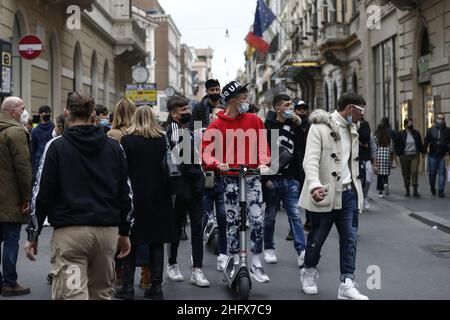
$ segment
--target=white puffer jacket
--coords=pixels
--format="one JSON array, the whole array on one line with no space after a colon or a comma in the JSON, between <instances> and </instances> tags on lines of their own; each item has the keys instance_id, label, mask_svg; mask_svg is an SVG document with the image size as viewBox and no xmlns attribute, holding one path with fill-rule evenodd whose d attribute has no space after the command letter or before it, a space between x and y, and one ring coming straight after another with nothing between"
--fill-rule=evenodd
<instances>
[{"instance_id":1,"label":"white puffer jacket","mask_svg":"<svg viewBox=\"0 0 450 320\"><path fill-rule=\"evenodd\" d=\"M305 173L305 181L302 190L299 202L299 206L307 210L315 212L329 212L334 209L342 209L342 200L341 157L341 147L339 131L339 124L326 110L316 109L311 113L310 118L311 127L309 129L303 165ZM363 195L360 176L359 175L359 146L357 129L355 123L350 126L351 132L351 152L349 161L352 178L352 183L357 194L357 206L360 213L362 211ZM325 197L321 202L316 202L312 196L312 191L322 186L327 192Z\"/></svg>"}]
</instances>

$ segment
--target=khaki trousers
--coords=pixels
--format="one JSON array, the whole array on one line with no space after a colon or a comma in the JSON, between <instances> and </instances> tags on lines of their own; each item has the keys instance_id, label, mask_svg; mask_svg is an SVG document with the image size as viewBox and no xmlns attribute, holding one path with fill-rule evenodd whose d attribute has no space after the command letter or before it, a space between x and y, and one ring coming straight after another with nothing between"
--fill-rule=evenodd
<instances>
[{"instance_id":1,"label":"khaki trousers","mask_svg":"<svg viewBox=\"0 0 450 320\"><path fill-rule=\"evenodd\" d=\"M73 299L74 300L110 300L115 279L114 262L118 237L118 227L98 227L74 226L55 230L52 237L51 246L51 260L52 266L51 273L53 278L52 285L52 299L57 300Z\"/></svg>"}]
</instances>

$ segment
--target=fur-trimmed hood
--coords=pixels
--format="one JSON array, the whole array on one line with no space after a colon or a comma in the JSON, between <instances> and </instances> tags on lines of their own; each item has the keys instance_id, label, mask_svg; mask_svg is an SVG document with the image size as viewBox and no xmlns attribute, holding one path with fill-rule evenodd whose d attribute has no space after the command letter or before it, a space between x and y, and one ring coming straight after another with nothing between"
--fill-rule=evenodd
<instances>
[{"instance_id":1,"label":"fur-trimmed hood","mask_svg":"<svg viewBox=\"0 0 450 320\"><path fill-rule=\"evenodd\" d=\"M314 110L313 110L309 117L309 120L310 124L325 124L329 126L331 126L331 114L326 111L322 109L316 109Z\"/></svg>"}]
</instances>

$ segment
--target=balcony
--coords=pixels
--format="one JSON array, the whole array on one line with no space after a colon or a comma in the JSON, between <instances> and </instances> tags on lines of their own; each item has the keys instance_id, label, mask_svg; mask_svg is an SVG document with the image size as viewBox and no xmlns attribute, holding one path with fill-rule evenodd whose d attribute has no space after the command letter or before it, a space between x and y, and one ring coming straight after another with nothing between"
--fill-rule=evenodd
<instances>
[{"instance_id":1,"label":"balcony","mask_svg":"<svg viewBox=\"0 0 450 320\"><path fill-rule=\"evenodd\" d=\"M67 6L72 5L78 5L82 10L86 9L90 9L92 5L97 1L95 0L81 0L77 1L71 0L44 0L45 3L50 6L56 5L61 3Z\"/></svg>"},{"instance_id":2,"label":"balcony","mask_svg":"<svg viewBox=\"0 0 450 320\"><path fill-rule=\"evenodd\" d=\"M323 27L322 27L319 34L319 38L318 42L319 46L330 44L334 44L342 42L348 39L349 35L349 24L345 23L328 23Z\"/></svg>"},{"instance_id":3,"label":"balcony","mask_svg":"<svg viewBox=\"0 0 450 320\"><path fill-rule=\"evenodd\" d=\"M113 25L113 30L112 35L116 42L114 51L117 56L124 55L124 59L132 64L136 64L142 61L146 56L145 44L146 38L146 34L145 29L142 29L135 20L131 19L115 21Z\"/></svg>"},{"instance_id":4,"label":"balcony","mask_svg":"<svg viewBox=\"0 0 450 320\"><path fill-rule=\"evenodd\" d=\"M427 0L382 0L382 3L385 4L391 3L399 9L402 10L411 10L415 9Z\"/></svg>"},{"instance_id":5,"label":"balcony","mask_svg":"<svg viewBox=\"0 0 450 320\"><path fill-rule=\"evenodd\" d=\"M320 60L320 52L318 48L317 47L307 46L303 46L299 51L299 52L293 54L290 63L291 65L306 66L313 66L317 64Z\"/></svg>"}]
</instances>

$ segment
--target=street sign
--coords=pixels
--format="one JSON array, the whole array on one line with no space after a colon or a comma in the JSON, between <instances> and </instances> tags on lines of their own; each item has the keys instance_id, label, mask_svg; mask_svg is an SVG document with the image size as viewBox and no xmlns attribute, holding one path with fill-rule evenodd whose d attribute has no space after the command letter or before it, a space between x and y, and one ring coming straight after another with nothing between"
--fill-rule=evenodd
<instances>
[{"instance_id":1,"label":"street sign","mask_svg":"<svg viewBox=\"0 0 450 320\"><path fill-rule=\"evenodd\" d=\"M132 101L137 104L142 104L157 105L157 88L155 83L150 84L130 84L126 85L126 97Z\"/></svg>"},{"instance_id":2,"label":"street sign","mask_svg":"<svg viewBox=\"0 0 450 320\"><path fill-rule=\"evenodd\" d=\"M22 37L19 42L19 52L21 56L25 59L32 60L38 58L41 53L43 49L42 42L39 37L38 37L34 35L27 35L23 37Z\"/></svg>"},{"instance_id":3,"label":"street sign","mask_svg":"<svg viewBox=\"0 0 450 320\"><path fill-rule=\"evenodd\" d=\"M11 43L6 41L0 40L0 59L1 57L0 64L0 95L11 95L11 69L12 65L11 48Z\"/></svg>"}]
</instances>

